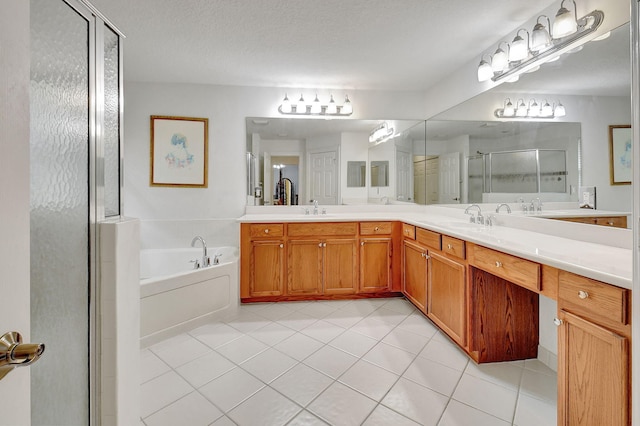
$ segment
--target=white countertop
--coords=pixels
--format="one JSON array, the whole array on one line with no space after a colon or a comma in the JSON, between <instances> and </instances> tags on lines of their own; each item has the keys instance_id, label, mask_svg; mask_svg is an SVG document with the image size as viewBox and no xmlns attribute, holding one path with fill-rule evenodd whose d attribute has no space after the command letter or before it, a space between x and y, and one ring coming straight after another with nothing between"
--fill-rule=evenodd
<instances>
[{"instance_id":1,"label":"white countertop","mask_svg":"<svg viewBox=\"0 0 640 426\"><path fill-rule=\"evenodd\" d=\"M544 221L542 217L579 216L605 216L624 215L628 213L578 209L557 211L548 211L535 215L493 213L495 225L490 227L469 223L469 217L459 208L428 206L412 206L376 205L357 208L350 206L327 206L328 215L305 215L302 207L247 207L247 214L238 219L239 222L329 222L387 220L400 221L448 235L517 256L628 289L632 289L632 269L631 230L557 221ZM485 217L495 210L488 205L483 207Z\"/></svg>"}]
</instances>

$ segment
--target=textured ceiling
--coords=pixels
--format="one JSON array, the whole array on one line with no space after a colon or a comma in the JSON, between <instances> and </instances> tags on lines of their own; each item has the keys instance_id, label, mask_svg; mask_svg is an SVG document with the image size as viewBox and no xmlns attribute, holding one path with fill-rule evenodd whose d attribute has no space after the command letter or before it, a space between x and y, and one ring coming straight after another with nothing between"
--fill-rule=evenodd
<instances>
[{"instance_id":1,"label":"textured ceiling","mask_svg":"<svg viewBox=\"0 0 640 426\"><path fill-rule=\"evenodd\" d=\"M480 56L481 52L555 1L551 0L393 0L91 0L125 35L125 81L170 82L281 87L308 87L389 90L422 90L427 89L467 62Z\"/></svg>"}]
</instances>

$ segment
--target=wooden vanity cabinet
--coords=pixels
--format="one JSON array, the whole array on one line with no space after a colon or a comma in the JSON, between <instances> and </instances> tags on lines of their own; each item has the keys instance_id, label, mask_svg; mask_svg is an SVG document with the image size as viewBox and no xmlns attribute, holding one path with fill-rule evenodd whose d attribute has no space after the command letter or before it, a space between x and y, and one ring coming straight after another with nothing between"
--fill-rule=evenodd
<instances>
[{"instance_id":1,"label":"wooden vanity cabinet","mask_svg":"<svg viewBox=\"0 0 640 426\"><path fill-rule=\"evenodd\" d=\"M403 293L416 307L426 314L427 310L427 290L428 268L428 249L415 241L406 238L403 243Z\"/></svg>"},{"instance_id":2,"label":"wooden vanity cabinet","mask_svg":"<svg viewBox=\"0 0 640 426\"><path fill-rule=\"evenodd\" d=\"M558 346L558 425L631 425L630 402L631 386L630 371L631 359L630 324L630 291L583 277L564 271L560 271L558 302L559 315Z\"/></svg>"},{"instance_id":3,"label":"wooden vanity cabinet","mask_svg":"<svg viewBox=\"0 0 640 426\"><path fill-rule=\"evenodd\" d=\"M390 291L392 283L392 269L393 247L392 232L393 226L393 222L360 222L360 275L359 292L364 293L368 293L386 291Z\"/></svg>"},{"instance_id":4,"label":"wooden vanity cabinet","mask_svg":"<svg viewBox=\"0 0 640 426\"><path fill-rule=\"evenodd\" d=\"M245 284L241 286L241 298L267 297L280 296L284 293L285 271L285 251L284 228L283 224L241 224L241 248L243 255L241 259L241 282Z\"/></svg>"},{"instance_id":5,"label":"wooden vanity cabinet","mask_svg":"<svg viewBox=\"0 0 640 426\"><path fill-rule=\"evenodd\" d=\"M294 296L304 296L346 294L354 294L357 289L357 264L358 260L357 256L356 223L297 223L288 225L287 276L287 295Z\"/></svg>"},{"instance_id":6,"label":"wooden vanity cabinet","mask_svg":"<svg viewBox=\"0 0 640 426\"><path fill-rule=\"evenodd\" d=\"M614 227L621 228L627 228L627 216L610 216L606 217L602 216L581 216L577 217L569 217L551 218L553 219L580 223Z\"/></svg>"},{"instance_id":7,"label":"wooden vanity cabinet","mask_svg":"<svg viewBox=\"0 0 640 426\"><path fill-rule=\"evenodd\" d=\"M442 252L430 251L429 256L427 302L427 316L461 346L466 346L467 340L467 266L464 260L465 246L465 241L442 235Z\"/></svg>"}]
</instances>

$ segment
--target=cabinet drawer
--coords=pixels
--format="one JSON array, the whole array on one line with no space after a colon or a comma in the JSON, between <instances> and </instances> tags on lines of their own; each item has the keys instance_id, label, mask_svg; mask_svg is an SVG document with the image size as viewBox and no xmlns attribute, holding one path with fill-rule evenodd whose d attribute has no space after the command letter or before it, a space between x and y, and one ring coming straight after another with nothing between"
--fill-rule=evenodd
<instances>
[{"instance_id":1,"label":"cabinet drawer","mask_svg":"<svg viewBox=\"0 0 640 426\"><path fill-rule=\"evenodd\" d=\"M420 243L432 249L441 250L441 234L435 232L420 228L416 228L416 240Z\"/></svg>"},{"instance_id":2,"label":"cabinet drawer","mask_svg":"<svg viewBox=\"0 0 640 426\"><path fill-rule=\"evenodd\" d=\"M627 216L618 216L616 217L600 217L596 218L596 224L599 225L616 227L623 228L627 228Z\"/></svg>"},{"instance_id":3,"label":"cabinet drawer","mask_svg":"<svg viewBox=\"0 0 640 426\"><path fill-rule=\"evenodd\" d=\"M319 222L317 223L289 223L287 230L288 237L309 236L322 236L355 235L357 231L357 223L353 222L340 222L336 223Z\"/></svg>"},{"instance_id":4,"label":"cabinet drawer","mask_svg":"<svg viewBox=\"0 0 640 426\"><path fill-rule=\"evenodd\" d=\"M386 235L391 234L392 228L392 222L360 222L360 235L379 235L383 234Z\"/></svg>"},{"instance_id":5,"label":"cabinet drawer","mask_svg":"<svg viewBox=\"0 0 640 426\"><path fill-rule=\"evenodd\" d=\"M461 259L465 259L466 255L465 248L465 241L455 238L449 236L443 235L442 238L442 252L452 255Z\"/></svg>"},{"instance_id":6,"label":"cabinet drawer","mask_svg":"<svg viewBox=\"0 0 640 426\"><path fill-rule=\"evenodd\" d=\"M263 238L282 237L284 234L284 224L250 224L250 238Z\"/></svg>"},{"instance_id":7,"label":"cabinet drawer","mask_svg":"<svg viewBox=\"0 0 640 426\"><path fill-rule=\"evenodd\" d=\"M628 324L628 303L629 291L625 289L580 276L564 271L560 271L559 278L558 304L559 308L588 318L597 317L613 321L617 324L624 325Z\"/></svg>"},{"instance_id":8,"label":"cabinet drawer","mask_svg":"<svg viewBox=\"0 0 640 426\"><path fill-rule=\"evenodd\" d=\"M416 237L416 227L412 225L405 224L403 223L402 229L402 233L404 238L415 239Z\"/></svg>"},{"instance_id":9,"label":"cabinet drawer","mask_svg":"<svg viewBox=\"0 0 640 426\"><path fill-rule=\"evenodd\" d=\"M534 291L539 292L540 288L540 265L536 263L507 254L483 247L479 246L474 246L472 264L480 269L507 280L516 284Z\"/></svg>"}]
</instances>

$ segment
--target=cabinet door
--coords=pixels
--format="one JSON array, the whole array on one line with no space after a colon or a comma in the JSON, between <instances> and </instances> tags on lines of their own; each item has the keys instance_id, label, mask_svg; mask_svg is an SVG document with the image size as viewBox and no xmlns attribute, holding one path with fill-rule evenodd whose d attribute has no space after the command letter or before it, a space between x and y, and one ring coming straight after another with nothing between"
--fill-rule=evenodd
<instances>
[{"instance_id":1,"label":"cabinet door","mask_svg":"<svg viewBox=\"0 0 640 426\"><path fill-rule=\"evenodd\" d=\"M565 311L560 311L560 318L563 322L559 329L558 362L558 425L628 425L630 421L629 412L629 391L630 387L629 370L629 361L630 351L628 339Z\"/></svg>"},{"instance_id":2,"label":"cabinet door","mask_svg":"<svg viewBox=\"0 0 640 426\"><path fill-rule=\"evenodd\" d=\"M426 303L428 259L427 253L427 249L420 245L410 240L404 240L404 248L403 252L404 266L404 272L403 291L406 297L417 307L421 310L426 313Z\"/></svg>"},{"instance_id":3,"label":"cabinet door","mask_svg":"<svg viewBox=\"0 0 640 426\"><path fill-rule=\"evenodd\" d=\"M363 238L360 242L360 292L372 292L389 291L391 283L392 238Z\"/></svg>"},{"instance_id":4,"label":"cabinet door","mask_svg":"<svg viewBox=\"0 0 640 426\"><path fill-rule=\"evenodd\" d=\"M434 252L430 252L428 290L428 316L453 339L463 347L466 343L466 272L466 266Z\"/></svg>"},{"instance_id":5,"label":"cabinet door","mask_svg":"<svg viewBox=\"0 0 640 426\"><path fill-rule=\"evenodd\" d=\"M311 239L309 240L289 240L288 245L288 254L287 293L290 295L316 295L322 293L322 265L323 243L320 239Z\"/></svg>"},{"instance_id":6,"label":"cabinet door","mask_svg":"<svg viewBox=\"0 0 640 426\"><path fill-rule=\"evenodd\" d=\"M355 239L332 239L327 240L323 243L324 257L324 294L351 294L356 292L357 276L357 243Z\"/></svg>"},{"instance_id":7,"label":"cabinet door","mask_svg":"<svg viewBox=\"0 0 640 426\"><path fill-rule=\"evenodd\" d=\"M277 241L252 241L251 246L250 285L250 297L271 296L277 296L282 295L284 282L284 242L279 240Z\"/></svg>"}]
</instances>

